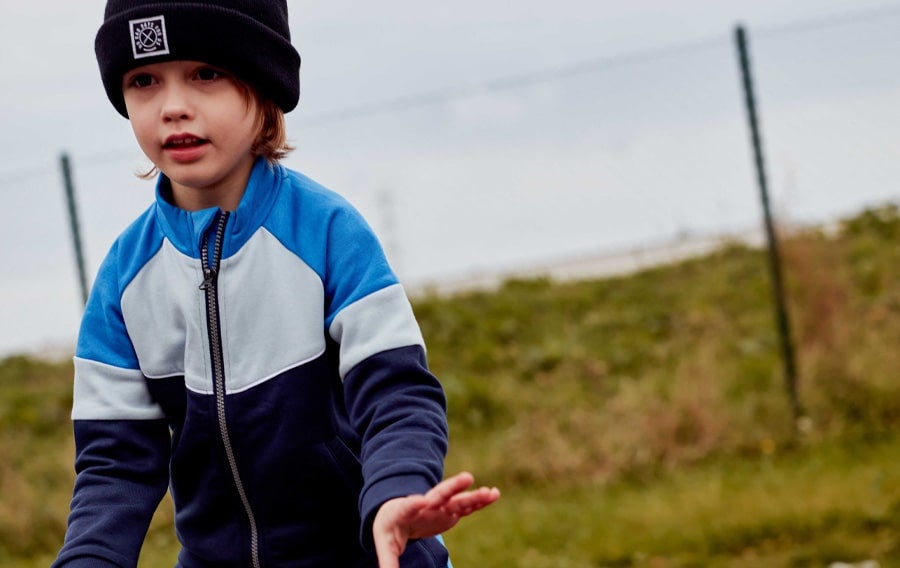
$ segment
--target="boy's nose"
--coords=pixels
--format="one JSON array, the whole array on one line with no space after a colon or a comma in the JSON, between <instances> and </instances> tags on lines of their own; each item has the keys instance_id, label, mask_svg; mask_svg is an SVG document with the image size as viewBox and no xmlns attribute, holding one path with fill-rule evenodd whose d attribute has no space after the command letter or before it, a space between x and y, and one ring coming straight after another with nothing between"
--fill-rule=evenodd
<instances>
[{"instance_id":1,"label":"boy's nose","mask_svg":"<svg viewBox=\"0 0 900 568\"><path fill-rule=\"evenodd\" d=\"M184 120L189 119L192 115L192 108L188 94L185 90L176 86L170 86L166 89L161 112L162 119L167 122L177 120Z\"/></svg>"}]
</instances>

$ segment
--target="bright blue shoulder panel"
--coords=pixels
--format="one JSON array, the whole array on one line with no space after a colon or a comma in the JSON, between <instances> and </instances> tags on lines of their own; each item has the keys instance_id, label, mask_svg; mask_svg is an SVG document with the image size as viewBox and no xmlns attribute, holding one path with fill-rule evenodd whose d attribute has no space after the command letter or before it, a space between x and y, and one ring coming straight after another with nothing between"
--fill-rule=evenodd
<instances>
[{"instance_id":1,"label":"bright blue shoulder panel","mask_svg":"<svg viewBox=\"0 0 900 568\"><path fill-rule=\"evenodd\" d=\"M137 219L115 242L101 265L82 318L76 350L76 357L96 361L121 368L138 369L138 361L124 322L121 306L122 292L144 266L159 250L164 237L157 222L154 204Z\"/></svg>"},{"instance_id":2,"label":"bright blue shoulder panel","mask_svg":"<svg viewBox=\"0 0 900 568\"><path fill-rule=\"evenodd\" d=\"M342 197L298 172L285 170L284 182L280 184L278 198L264 226L288 249L299 257L318 274L323 283L326 297L326 329L341 310L360 299L398 282L387 261L377 237L358 211Z\"/></svg>"}]
</instances>

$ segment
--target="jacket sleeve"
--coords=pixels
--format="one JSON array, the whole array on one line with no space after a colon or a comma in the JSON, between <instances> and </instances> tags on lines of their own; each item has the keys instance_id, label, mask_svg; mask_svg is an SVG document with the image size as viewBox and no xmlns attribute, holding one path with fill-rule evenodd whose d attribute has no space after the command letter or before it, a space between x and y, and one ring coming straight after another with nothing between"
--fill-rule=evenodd
<instances>
[{"instance_id":1,"label":"jacket sleeve","mask_svg":"<svg viewBox=\"0 0 900 568\"><path fill-rule=\"evenodd\" d=\"M364 484L359 501L362 524L362 543L368 548L372 547L371 526L378 508L388 499L426 492L442 479L444 458L447 450L446 402L442 386L427 368L424 342L407 296L388 266L379 243L364 221L353 210L335 215L329 227L326 276L327 320L329 334L340 346L339 372L344 383L345 402L350 419L362 441L361 455Z\"/></svg>"},{"instance_id":2,"label":"jacket sleeve","mask_svg":"<svg viewBox=\"0 0 900 568\"><path fill-rule=\"evenodd\" d=\"M84 314L76 350L73 407L72 413L76 451L75 465L76 477L65 541L53 567L135 567L149 523L168 486L169 431L161 409L151 398L126 331L120 305L120 284L117 274L114 248L102 266Z\"/></svg>"}]
</instances>

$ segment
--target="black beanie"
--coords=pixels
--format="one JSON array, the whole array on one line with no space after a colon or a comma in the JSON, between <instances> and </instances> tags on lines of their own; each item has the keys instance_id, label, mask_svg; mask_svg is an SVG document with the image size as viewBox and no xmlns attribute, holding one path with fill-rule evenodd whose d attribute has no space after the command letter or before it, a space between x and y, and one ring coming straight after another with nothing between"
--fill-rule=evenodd
<instances>
[{"instance_id":1,"label":"black beanie","mask_svg":"<svg viewBox=\"0 0 900 568\"><path fill-rule=\"evenodd\" d=\"M128 117L122 91L123 75L130 70L144 65L171 60L191 60L203 62L221 68L253 86L263 97L271 99L286 113L296 107L299 97L299 78L300 56L291 43L286 0L221 0L217 2L149 0L108 0L103 23L95 38L95 50L103 83L109 99L120 114Z\"/></svg>"}]
</instances>

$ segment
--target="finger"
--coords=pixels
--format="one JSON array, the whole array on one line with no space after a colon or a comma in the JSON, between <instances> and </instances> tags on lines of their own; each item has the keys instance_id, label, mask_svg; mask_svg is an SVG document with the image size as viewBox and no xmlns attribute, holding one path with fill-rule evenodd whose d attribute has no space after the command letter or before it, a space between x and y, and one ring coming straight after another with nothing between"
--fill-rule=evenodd
<instances>
[{"instance_id":1,"label":"finger","mask_svg":"<svg viewBox=\"0 0 900 568\"><path fill-rule=\"evenodd\" d=\"M373 534L375 547L379 568L399 568L399 557L405 548L406 540L396 532L396 527L392 530L383 531Z\"/></svg>"},{"instance_id":2,"label":"finger","mask_svg":"<svg viewBox=\"0 0 900 568\"><path fill-rule=\"evenodd\" d=\"M450 501L450 499L464 491L474 483L474 478L469 472L462 472L441 482L431 489L425 496L429 503L436 506L441 506Z\"/></svg>"},{"instance_id":3,"label":"finger","mask_svg":"<svg viewBox=\"0 0 900 568\"><path fill-rule=\"evenodd\" d=\"M443 507L446 511L463 516L470 514L483 508L497 501L500 497L500 491L496 488L492 488L482 487L477 490L458 494L452 497Z\"/></svg>"},{"instance_id":4,"label":"finger","mask_svg":"<svg viewBox=\"0 0 900 568\"><path fill-rule=\"evenodd\" d=\"M430 502L425 496L419 495L413 495L401 499L394 503L396 509L394 513L395 522L398 524L408 524L414 522L422 512L432 506Z\"/></svg>"},{"instance_id":5,"label":"finger","mask_svg":"<svg viewBox=\"0 0 900 568\"><path fill-rule=\"evenodd\" d=\"M376 541L376 552L379 568L399 568L399 554L388 544Z\"/></svg>"}]
</instances>

